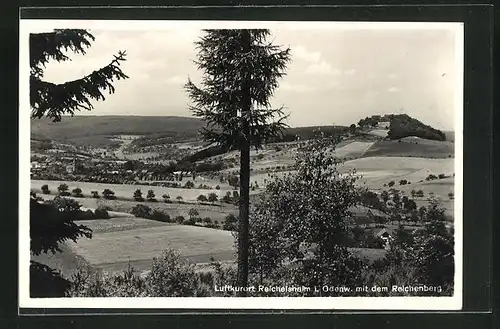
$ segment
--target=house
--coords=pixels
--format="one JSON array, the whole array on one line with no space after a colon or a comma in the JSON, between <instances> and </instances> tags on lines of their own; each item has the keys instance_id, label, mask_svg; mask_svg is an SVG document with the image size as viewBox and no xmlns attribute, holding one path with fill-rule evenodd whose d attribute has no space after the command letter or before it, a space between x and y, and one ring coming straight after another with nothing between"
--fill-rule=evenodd
<instances>
[{"instance_id":1,"label":"house","mask_svg":"<svg viewBox=\"0 0 500 329\"><path fill-rule=\"evenodd\" d=\"M384 241L386 250L390 248L390 242L391 242L393 238L391 233L385 228L383 228L374 235L379 238L380 238Z\"/></svg>"},{"instance_id":2,"label":"house","mask_svg":"<svg viewBox=\"0 0 500 329\"><path fill-rule=\"evenodd\" d=\"M388 239L392 236L391 235L387 229L385 228L382 229L376 233L376 236L381 238L384 239Z\"/></svg>"},{"instance_id":3,"label":"house","mask_svg":"<svg viewBox=\"0 0 500 329\"><path fill-rule=\"evenodd\" d=\"M376 222L378 223L383 222L387 220L389 216L385 213L379 210L375 209L369 209L366 213L366 217L372 222Z\"/></svg>"},{"instance_id":4,"label":"house","mask_svg":"<svg viewBox=\"0 0 500 329\"><path fill-rule=\"evenodd\" d=\"M73 164L69 164L71 165L67 165L65 168L67 173L74 173L75 171L75 165Z\"/></svg>"},{"instance_id":5,"label":"house","mask_svg":"<svg viewBox=\"0 0 500 329\"><path fill-rule=\"evenodd\" d=\"M378 123L378 127L382 129L389 129L390 127L390 122L388 121L382 121Z\"/></svg>"},{"instance_id":6,"label":"house","mask_svg":"<svg viewBox=\"0 0 500 329\"><path fill-rule=\"evenodd\" d=\"M353 218L357 224L381 223L386 222L389 216L385 213L379 210L360 205L354 206L349 210L353 213Z\"/></svg>"}]
</instances>

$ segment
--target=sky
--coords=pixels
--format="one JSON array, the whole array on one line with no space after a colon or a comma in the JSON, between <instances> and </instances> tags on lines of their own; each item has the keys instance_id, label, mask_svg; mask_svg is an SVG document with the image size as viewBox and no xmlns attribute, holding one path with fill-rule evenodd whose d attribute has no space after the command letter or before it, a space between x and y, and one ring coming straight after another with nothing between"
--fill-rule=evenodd
<instances>
[{"instance_id":1,"label":"sky","mask_svg":"<svg viewBox=\"0 0 500 329\"><path fill-rule=\"evenodd\" d=\"M334 28L316 29L279 27L270 30L272 43L291 48L292 60L287 69L287 75L281 79L272 101L273 106L285 106L285 112L290 114L288 124L293 127L336 124L345 125L356 123L362 118L376 114L406 113L439 129L453 130L454 124L456 81L462 78L456 69L455 32L449 29L350 29ZM72 61L58 63L50 62L46 67L44 79L51 82L60 83L79 78L108 64L119 50L127 50L127 60L122 66L123 71L131 78L115 83L116 93L106 97L106 101L93 103L95 107L91 112L83 111L82 115L117 115L192 116L187 107L190 101L183 87L189 77L196 83L200 81L202 72L198 71L194 63L197 53L194 43L204 33L197 28L184 27L159 30L123 30L89 29L96 39L85 55L70 54Z\"/></svg>"}]
</instances>

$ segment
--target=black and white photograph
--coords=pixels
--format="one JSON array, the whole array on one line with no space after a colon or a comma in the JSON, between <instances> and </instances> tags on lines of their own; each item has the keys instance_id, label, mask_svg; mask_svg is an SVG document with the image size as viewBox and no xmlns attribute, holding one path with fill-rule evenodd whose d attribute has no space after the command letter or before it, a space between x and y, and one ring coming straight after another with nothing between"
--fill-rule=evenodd
<instances>
[{"instance_id":1,"label":"black and white photograph","mask_svg":"<svg viewBox=\"0 0 500 329\"><path fill-rule=\"evenodd\" d=\"M459 310L462 305L462 183L464 30L462 23L398 22L301 22L38 20L20 19L19 212L19 299L21 308L286 309L403 310Z\"/></svg>"}]
</instances>

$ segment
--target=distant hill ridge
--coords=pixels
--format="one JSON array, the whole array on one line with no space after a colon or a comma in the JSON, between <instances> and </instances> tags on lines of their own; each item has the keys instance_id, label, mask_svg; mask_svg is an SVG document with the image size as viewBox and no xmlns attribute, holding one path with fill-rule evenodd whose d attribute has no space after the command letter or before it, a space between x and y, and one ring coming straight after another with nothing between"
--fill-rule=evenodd
<instances>
[{"instance_id":1,"label":"distant hill ridge","mask_svg":"<svg viewBox=\"0 0 500 329\"><path fill-rule=\"evenodd\" d=\"M423 123L420 121L406 114L390 114L388 115L375 115L362 119L358 122L358 126L363 127L375 127L380 123L385 122L389 122L388 138L393 140L413 136L431 140L446 141L446 134L441 131Z\"/></svg>"},{"instance_id":2,"label":"distant hill ridge","mask_svg":"<svg viewBox=\"0 0 500 329\"><path fill-rule=\"evenodd\" d=\"M74 140L83 137L101 135L146 135L160 133L171 133L174 135L180 135L192 137L196 136L199 130L204 126L204 122L197 118L173 116L76 116L72 117L63 117L61 122L54 123L48 119L31 119L31 135L32 139Z\"/></svg>"},{"instance_id":3,"label":"distant hill ridge","mask_svg":"<svg viewBox=\"0 0 500 329\"><path fill-rule=\"evenodd\" d=\"M45 118L31 120L31 140L50 140L69 141L85 143L96 140L100 136L100 142L107 136L120 135L138 135L145 136L141 139L147 144L153 145L161 142L161 140L169 137L176 138L199 138L198 132L205 126L204 121L198 118L192 117L170 116L129 116L125 115L87 116L64 116L60 122L55 123ZM302 139L307 139L313 136L319 130L328 135L346 131L347 127L339 126L314 126L310 127L298 127L285 129L283 136L274 141L294 141L298 136Z\"/></svg>"}]
</instances>

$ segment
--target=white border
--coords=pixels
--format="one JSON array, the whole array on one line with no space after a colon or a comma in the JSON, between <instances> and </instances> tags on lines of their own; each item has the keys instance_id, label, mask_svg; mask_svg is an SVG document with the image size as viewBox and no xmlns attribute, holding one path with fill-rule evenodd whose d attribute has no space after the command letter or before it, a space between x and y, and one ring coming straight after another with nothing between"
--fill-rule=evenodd
<instances>
[{"instance_id":1,"label":"white border","mask_svg":"<svg viewBox=\"0 0 500 329\"><path fill-rule=\"evenodd\" d=\"M137 21L65 20L20 20L19 79L20 83L19 96L19 253L19 308L84 308L191 309L256 309L379 310L460 310L462 306L463 219L462 214L463 192L463 115L464 57L464 23L428 22L261 22L237 21ZM29 80L29 33L58 28L76 28L96 30L162 30L188 27L201 29L216 28L323 29L358 30L362 29L377 30L422 30L445 29L455 31L455 77L456 81L455 98L455 266L455 292L453 297L285 297L223 298L219 297L163 298L30 298L29 293L29 205L27 197L30 189L30 127Z\"/></svg>"}]
</instances>

